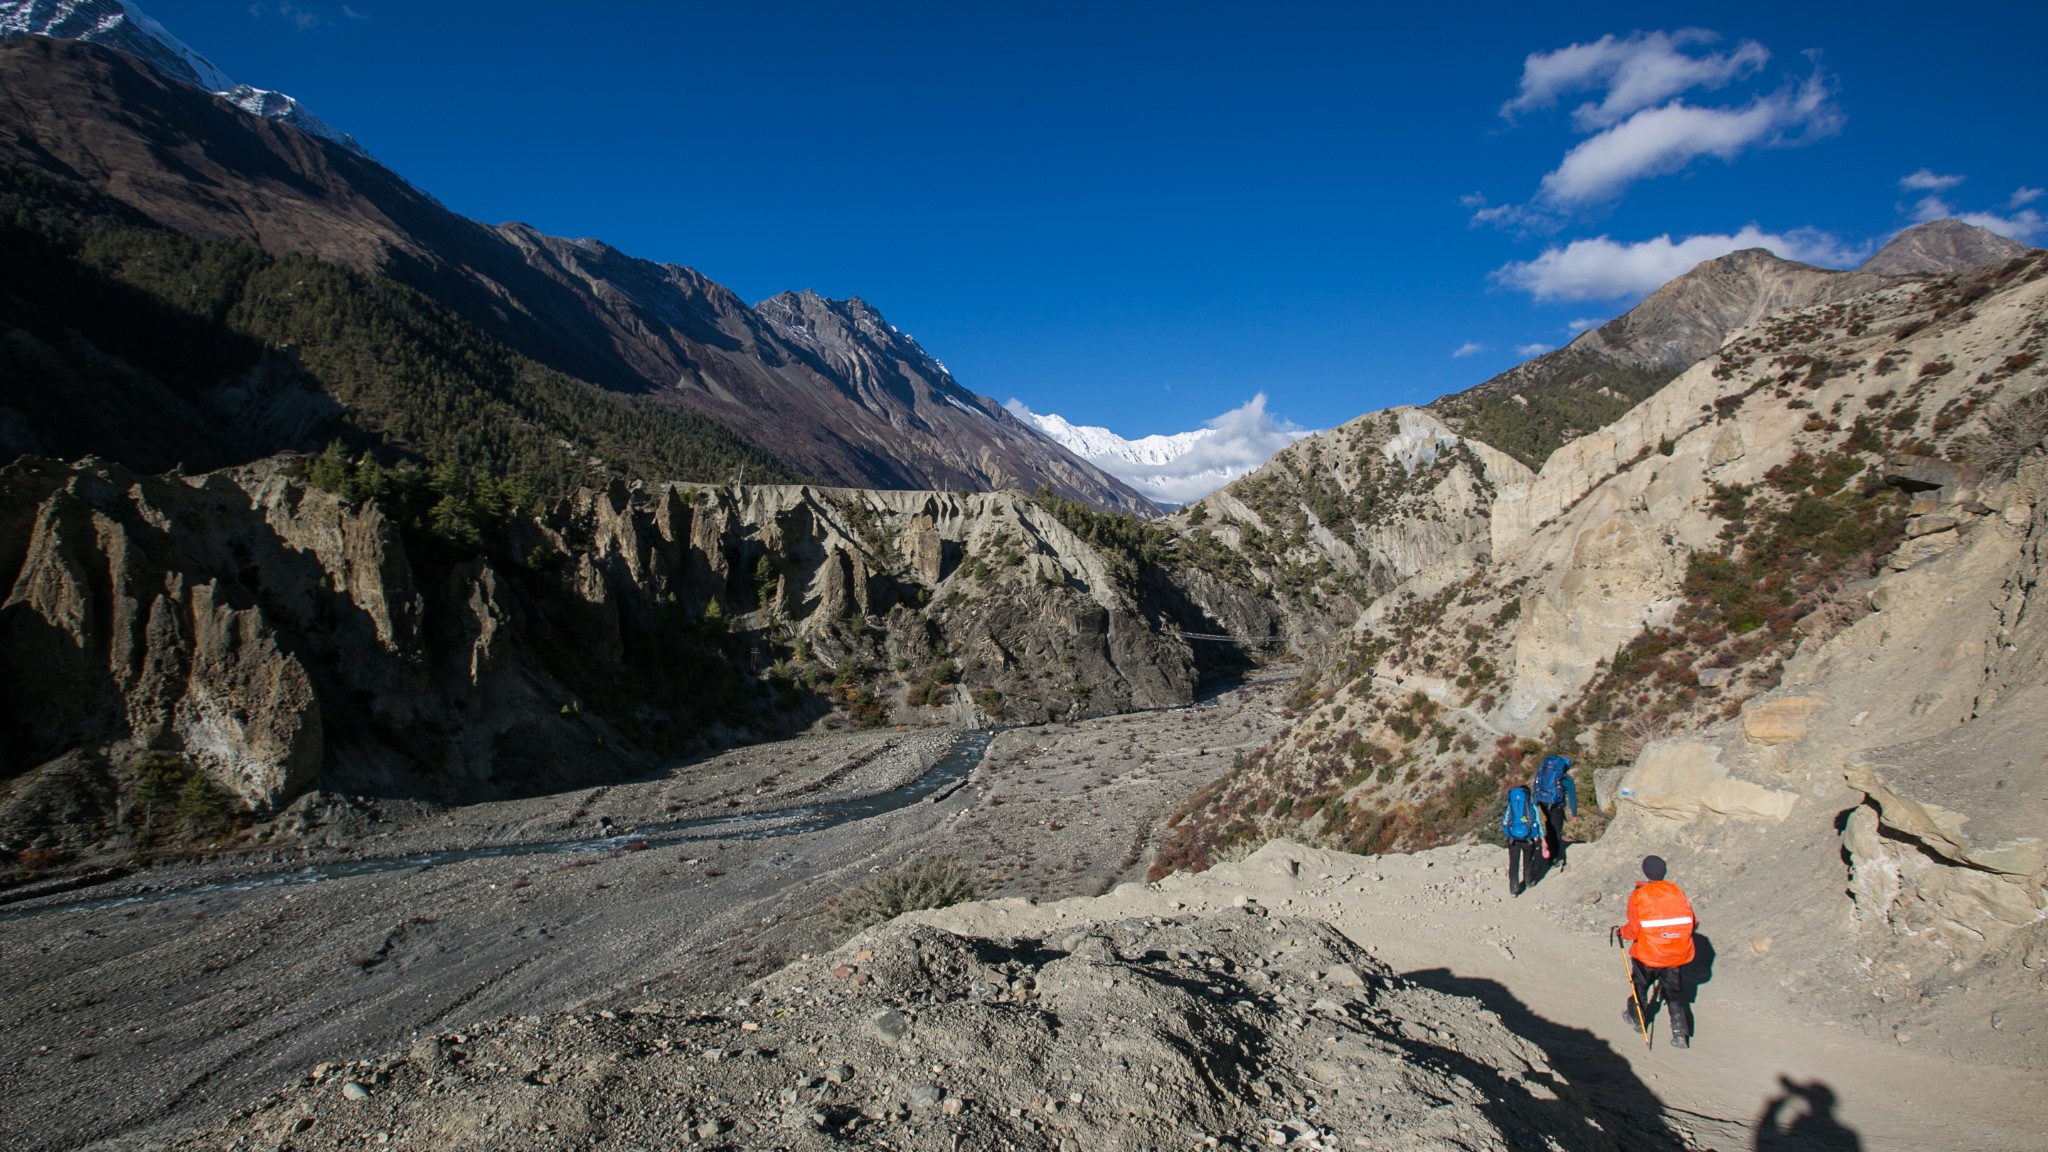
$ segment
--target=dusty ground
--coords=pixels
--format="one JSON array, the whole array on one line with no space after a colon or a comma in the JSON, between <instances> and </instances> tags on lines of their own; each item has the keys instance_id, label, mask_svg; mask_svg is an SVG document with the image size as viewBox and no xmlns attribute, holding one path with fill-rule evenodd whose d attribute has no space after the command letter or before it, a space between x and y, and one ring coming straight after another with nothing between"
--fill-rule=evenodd
<instances>
[{"instance_id":1,"label":"dusty ground","mask_svg":"<svg viewBox=\"0 0 2048 1152\"><path fill-rule=\"evenodd\" d=\"M216 1129L187 1138L180 1148L486 1148L562 1152L585 1148L914 1149L918 1152L1244 1148L1604 1149L1612 1146L1538 1049L1470 1000L1399 979L1326 925L1248 910L1193 917L1145 918L1071 928L1045 940L976 940L922 927L889 926L825 956L793 965L725 1004L655 1000L607 1014L517 1018L424 1038L402 1054L322 1070Z\"/></svg>"},{"instance_id":2,"label":"dusty ground","mask_svg":"<svg viewBox=\"0 0 2048 1152\"><path fill-rule=\"evenodd\" d=\"M1794 995L1746 942L1721 941L1696 1000L1696 1036L1690 1050L1674 1050L1660 1021L1650 1048L1622 1017L1627 998L1622 956L1606 944L1606 926L1624 918L1622 903L1638 857L1598 843L1573 847L1570 868L1551 874L1518 900L1506 895L1503 848L1454 847L1408 856L1360 857L1276 842L1249 859L1196 877L1174 876L1154 887L1129 886L1101 899L1030 906L997 901L916 915L918 921L980 934L1056 933L1062 925L1119 917L1202 914L1250 896L1280 915L1325 920L1397 972L1427 987L1473 996L1529 1041L1619 1130L1628 1131L1624 1147L1719 1149L1971 1149L1977 1152L2041 1149L2048 1118L2038 1069L1974 1063L1859 1033L1833 1017L1844 999ZM1714 909L1700 907L1702 936L1715 939Z\"/></svg>"},{"instance_id":3,"label":"dusty ground","mask_svg":"<svg viewBox=\"0 0 2048 1152\"><path fill-rule=\"evenodd\" d=\"M1280 725L1278 698L1291 670L1278 669L1197 707L1001 733L963 788L822 831L768 837L789 811L893 791L931 766L955 734L931 731L825 736L737 751L648 781L552 797L436 812L328 796L293 809L260 850L140 874L90 890L0 906L0 1148L63 1149L104 1141L141 1146L153 1135L211 1121L324 1063L406 1048L419 1035L505 1017L638 1003L650 996L717 997L833 941L819 912L833 895L900 859L949 854L981 872L988 895L1090 895L1141 875L1164 818L1191 790L1224 771L1237 748L1262 744ZM344 870L370 860L453 850L472 854L383 872L292 884L308 866ZM688 818L760 816L670 843L659 826ZM518 847L580 841L571 850L521 853Z\"/></svg>"}]
</instances>

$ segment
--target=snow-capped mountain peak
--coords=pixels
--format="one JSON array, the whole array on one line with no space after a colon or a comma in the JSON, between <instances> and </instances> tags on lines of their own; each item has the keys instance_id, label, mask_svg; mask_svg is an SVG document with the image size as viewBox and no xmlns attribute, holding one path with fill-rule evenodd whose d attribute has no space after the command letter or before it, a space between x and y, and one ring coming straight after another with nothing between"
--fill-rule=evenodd
<instances>
[{"instance_id":1,"label":"snow-capped mountain peak","mask_svg":"<svg viewBox=\"0 0 2048 1152\"><path fill-rule=\"evenodd\" d=\"M1135 440L1127 439L1104 427L1076 425L1056 414L1039 414L1014 404L1012 410L1041 432L1070 451L1094 462L1112 460L1151 467L1161 466L1187 453L1200 440L1215 435L1216 429L1206 427L1182 433L1149 435Z\"/></svg>"},{"instance_id":2,"label":"snow-capped mountain peak","mask_svg":"<svg viewBox=\"0 0 2048 1152\"><path fill-rule=\"evenodd\" d=\"M287 94L236 83L220 69L127 0L0 0L0 40L29 34L101 44L135 56L166 77L225 98L249 114L282 122L342 145L362 155L369 155L352 137L328 125Z\"/></svg>"},{"instance_id":3,"label":"snow-capped mountain peak","mask_svg":"<svg viewBox=\"0 0 2048 1152\"><path fill-rule=\"evenodd\" d=\"M1051 440L1135 488L1162 505L1175 506L1196 500L1260 466L1275 452L1311 432L1266 412L1264 393L1192 431L1127 439L1104 427L1077 425L1055 414L1038 414L1014 398L1005 405L1013 415Z\"/></svg>"}]
</instances>

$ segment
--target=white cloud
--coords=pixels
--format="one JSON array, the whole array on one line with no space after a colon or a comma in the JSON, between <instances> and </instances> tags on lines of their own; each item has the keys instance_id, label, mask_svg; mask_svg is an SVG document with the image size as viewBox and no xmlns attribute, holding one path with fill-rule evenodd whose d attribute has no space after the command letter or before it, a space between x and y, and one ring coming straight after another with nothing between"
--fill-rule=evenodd
<instances>
[{"instance_id":1,"label":"white cloud","mask_svg":"<svg viewBox=\"0 0 2048 1152\"><path fill-rule=\"evenodd\" d=\"M1929 168L1924 167L1898 180L1899 187L1906 190L1932 190L1937 191L1947 189L1963 182L1965 177L1958 175L1945 175L1933 173Z\"/></svg>"},{"instance_id":2,"label":"white cloud","mask_svg":"<svg viewBox=\"0 0 2048 1152\"><path fill-rule=\"evenodd\" d=\"M1549 344L1537 342L1518 345L1515 349L1516 354L1525 358L1537 356L1552 350L1554 346Z\"/></svg>"},{"instance_id":3,"label":"white cloud","mask_svg":"<svg viewBox=\"0 0 2048 1152\"><path fill-rule=\"evenodd\" d=\"M1606 319L1592 318L1579 318L1568 322L1565 328L1569 334L1576 335L1587 330L1597 327L1606 323Z\"/></svg>"},{"instance_id":4,"label":"white cloud","mask_svg":"<svg viewBox=\"0 0 2048 1152\"><path fill-rule=\"evenodd\" d=\"M1478 354L1487 350L1486 345L1481 343L1468 341L1460 345L1449 354L1453 358L1463 358Z\"/></svg>"},{"instance_id":5,"label":"white cloud","mask_svg":"<svg viewBox=\"0 0 2048 1152\"><path fill-rule=\"evenodd\" d=\"M1462 198L1474 225L1490 224L1524 232L1554 231L1574 211L1614 201L1639 180L1681 172L1703 156L1729 161L1752 149L1796 146L1839 131L1843 119L1832 86L1816 62L1807 79L1730 104L1687 102L1687 93L1719 90L1762 71L1771 55L1759 42L1744 40L1722 53L1705 50L1721 38L1703 28L1613 35L1526 57L1517 95L1500 109L1503 117L1554 105L1565 95L1589 91L1597 96L1572 110L1573 130L1586 135L1542 178L1536 195L1525 205L1491 205L1478 193Z\"/></svg>"},{"instance_id":6,"label":"white cloud","mask_svg":"<svg viewBox=\"0 0 2048 1152\"><path fill-rule=\"evenodd\" d=\"M1472 194L1460 198L1461 205L1472 211L1470 225L1475 227L1483 224L1496 226L1524 233L1539 232L1543 233L1554 232L1560 222L1554 214L1517 204L1489 205L1482 195Z\"/></svg>"},{"instance_id":7,"label":"white cloud","mask_svg":"<svg viewBox=\"0 0 2048 1152\"><path fill-rule=\"evenodd\" d=\"M302 32L320 26L324 21L323 17L293 0L279 0L273 5L258 1L249 5L248 10L251 16L261 18L273 12Z\"/></svg>"},{"instance_id":8,"label":"white cloud","mask_svg":"<svg viewBox=\"0 0 2048 1152\"><path fill-rule=\"evenodd\" d=\"M2028 204L2039 198L2043 195L2044 189L2037 187L2027 187L2023 186L2015 190L2005 206L2009 209L2016 209Z\"/></svg>"},{"instance_id":9,"label":"white cloud","mask_svg":"<svg viewBox=\"0 0 2048 1152\"><path fill-rule=\"evenodd\" d=\"M1753 147L1776 147L1800 143L1838 130L1842 120L1824 77L1817 72L1805 82L1735 108L1698 107L1680 101L1639 111L1574 147L1541 183L1540 200L1567 206L1611 200L1639 179L1678 172L1702 155L1728 160Z\"/></svg>"},{"instance_id":10,"label":"white cloud","mask_svg":"<svg viewBox=\"0 0 2048 1152\"><path fill-rule=\"evenodd\" d=\"M2029 208L2001 215L1995 213L1959 211L1939 196L1930 194L1916 203L1912 215L1916 223L1952 218L2025 243L2031 243L2038 237L2048 233L2048 218Z\"/></svg>"},{"instance_id":11,"label":"white cloud","mask_svg":"<svg viewBox=\"0 0 2048 1152\"><path fill-rule=\"evenodd\" d=\"M1511 118L1518 112L1554 105L1562 94L1604 89L1600 102L1583 104L1573 111L1573 122L1583 132L1614 124L1627 115L1695 88L1717 89L1759 69L1769 60L1769 52L1758 42L1744 40L1731 52L1695 56L1679 49L1716 42L1718 35L1699 28L1672 32L1635 32L1622 39L1610 34L1591 44L1573 44L1550 53L1533 53L1526 57L1518 95L1502 107L1501 115Z\"/></svg>"},{"instance_id":12,"label":"white cloud","mask_svg":"<svg viewBox=\"0 0 2048 1152\"><path fill-rule=\"evenodd\" d=\"M1497 285L1529 293L1540 302L1640 298L1704 261L1745 248L1767 248L1782 258L1841 268L1859 262L1861 251L1815 229L1801 229L1783 234L1766 233L1752 224L1733 234L1697 235L1674 241L1668 234L1632 244L1617 243L1604 235L1549 248L1533 260L1508 264L1490 275Z\"/></svg>"},{"instance_id":13,"label":"white cloud","mask_svg":"<svg viewBox=\"0 0 2048 1152\"><path fill-rule=\"evenodd\" d=\"M1055 416L1039 416L1015 398L1006 403L1011 412L1052 436L1048 425L1065 427L1069 434L1053 436L1071 449L1086 447L1076 453L1153 499L1166 504L1182 504L1197 500L1265 463L1274 453L1312 432L1267 412L1265 393L1258 394L1241 406L1204 423L1203 428L1170 436L1148 436L1132 442L1101 428L1076 428Z\"/></svg>"}]
</instances>

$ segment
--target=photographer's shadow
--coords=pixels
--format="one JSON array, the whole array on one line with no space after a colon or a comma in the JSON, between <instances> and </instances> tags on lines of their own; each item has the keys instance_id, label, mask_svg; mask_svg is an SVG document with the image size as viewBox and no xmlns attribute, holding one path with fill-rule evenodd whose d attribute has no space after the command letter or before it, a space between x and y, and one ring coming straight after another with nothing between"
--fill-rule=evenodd
<instances>
[{"instance_id":1,"label":"photographer's shadow","mask_svg":"<svg viewBox=\"0 0 2048 1152\"><path fill-rule=\"evenodd\" d=\"M1837 1096L1830 1086L1819 1080L1800 1083L1782 1074L1778 1077L1782 1091L1767 1102L1755 1125L1752 1148L1756 1152L1860 1152L1863 1146L1857 1132L1840 1121L1836 1116Z\"/></svg>"}]
</instances>

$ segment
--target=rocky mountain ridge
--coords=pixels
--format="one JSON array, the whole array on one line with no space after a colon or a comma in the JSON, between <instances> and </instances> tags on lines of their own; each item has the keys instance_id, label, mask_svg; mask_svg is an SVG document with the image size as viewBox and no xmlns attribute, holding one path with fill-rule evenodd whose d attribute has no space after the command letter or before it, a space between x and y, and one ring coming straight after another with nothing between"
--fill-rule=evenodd
<instances>
[{"instance_id":1,"label":"rocky mountain ridge","mask_svg":"<svg viewBox=\"0 0 2048 1152\"><path fill-rule=\"evenodd\" d=\"M134 5L120 0L8 0L0 5L0 40L21 36L39 36L101 44L140 58L160 73L228 101L250 115L287 124L367 156L367 152L349 135L333 128L285 93L239 84Z\"/></svg>"},{"instance_id":2,"label":"rocky mountain ridge","mask_svg":"<svg viewBox=\"0 0 2048 1152\"><path fill-rule=\"evenodd\" d=\"M1032 432L996 404L962 389L936 362L880 324L870 332L824 308L819 336L843 352L827 357L787 336L729 292L689 269L631 258L597 242L560 240L514 224L495 229L460 218L373 161L273 121L246 116L122 53L80 42L23 36L1 45L0 161L107 197L153 223L190 237L248 242L272 254L301 253L383 275L421 291L521 354L600 389L702 412L804 475L851 486L990 490L1046 484L1099 507L1151 511L1144 497Z\"/></svg>"},{"instance_id":3,"label":"rocky mountain ridge","mask_svg":"<svg viewBox=\"0 0 2048 1152\"><path fill-rule=\"evenodd\" d=\"M1959 220L1945 219L1925 223L1902 231L1858 267L1857 271L1885 275L1942 274L2026 256L2030 248L2025 244Z\"/></svg>"},{"instance_id":4,"label":"rocky mountain ridge","mask_svg":"<svg viewBox=\"0 0 2048 1152\"><path fill-rule=\"evenodd\" d=\"M1435 401L1429 406L1458 431L1481 438L1537 469L1559 445L1608 424L1717 349L1737 331L1775 313L1843 300L1882 288L1882 275L1960 271L1987 261L2001 261L2028 249L1980 229L1953 220L1912 227L1895 239L1886 251L1926 251L1920 262L1874 260L1850 273L1786 261L1763 249L1743 250L1704 262L1665 285L1622 316L1581 334L1565 347L1534 358L1472 388Z\"/></svg>"}]
</instances>

